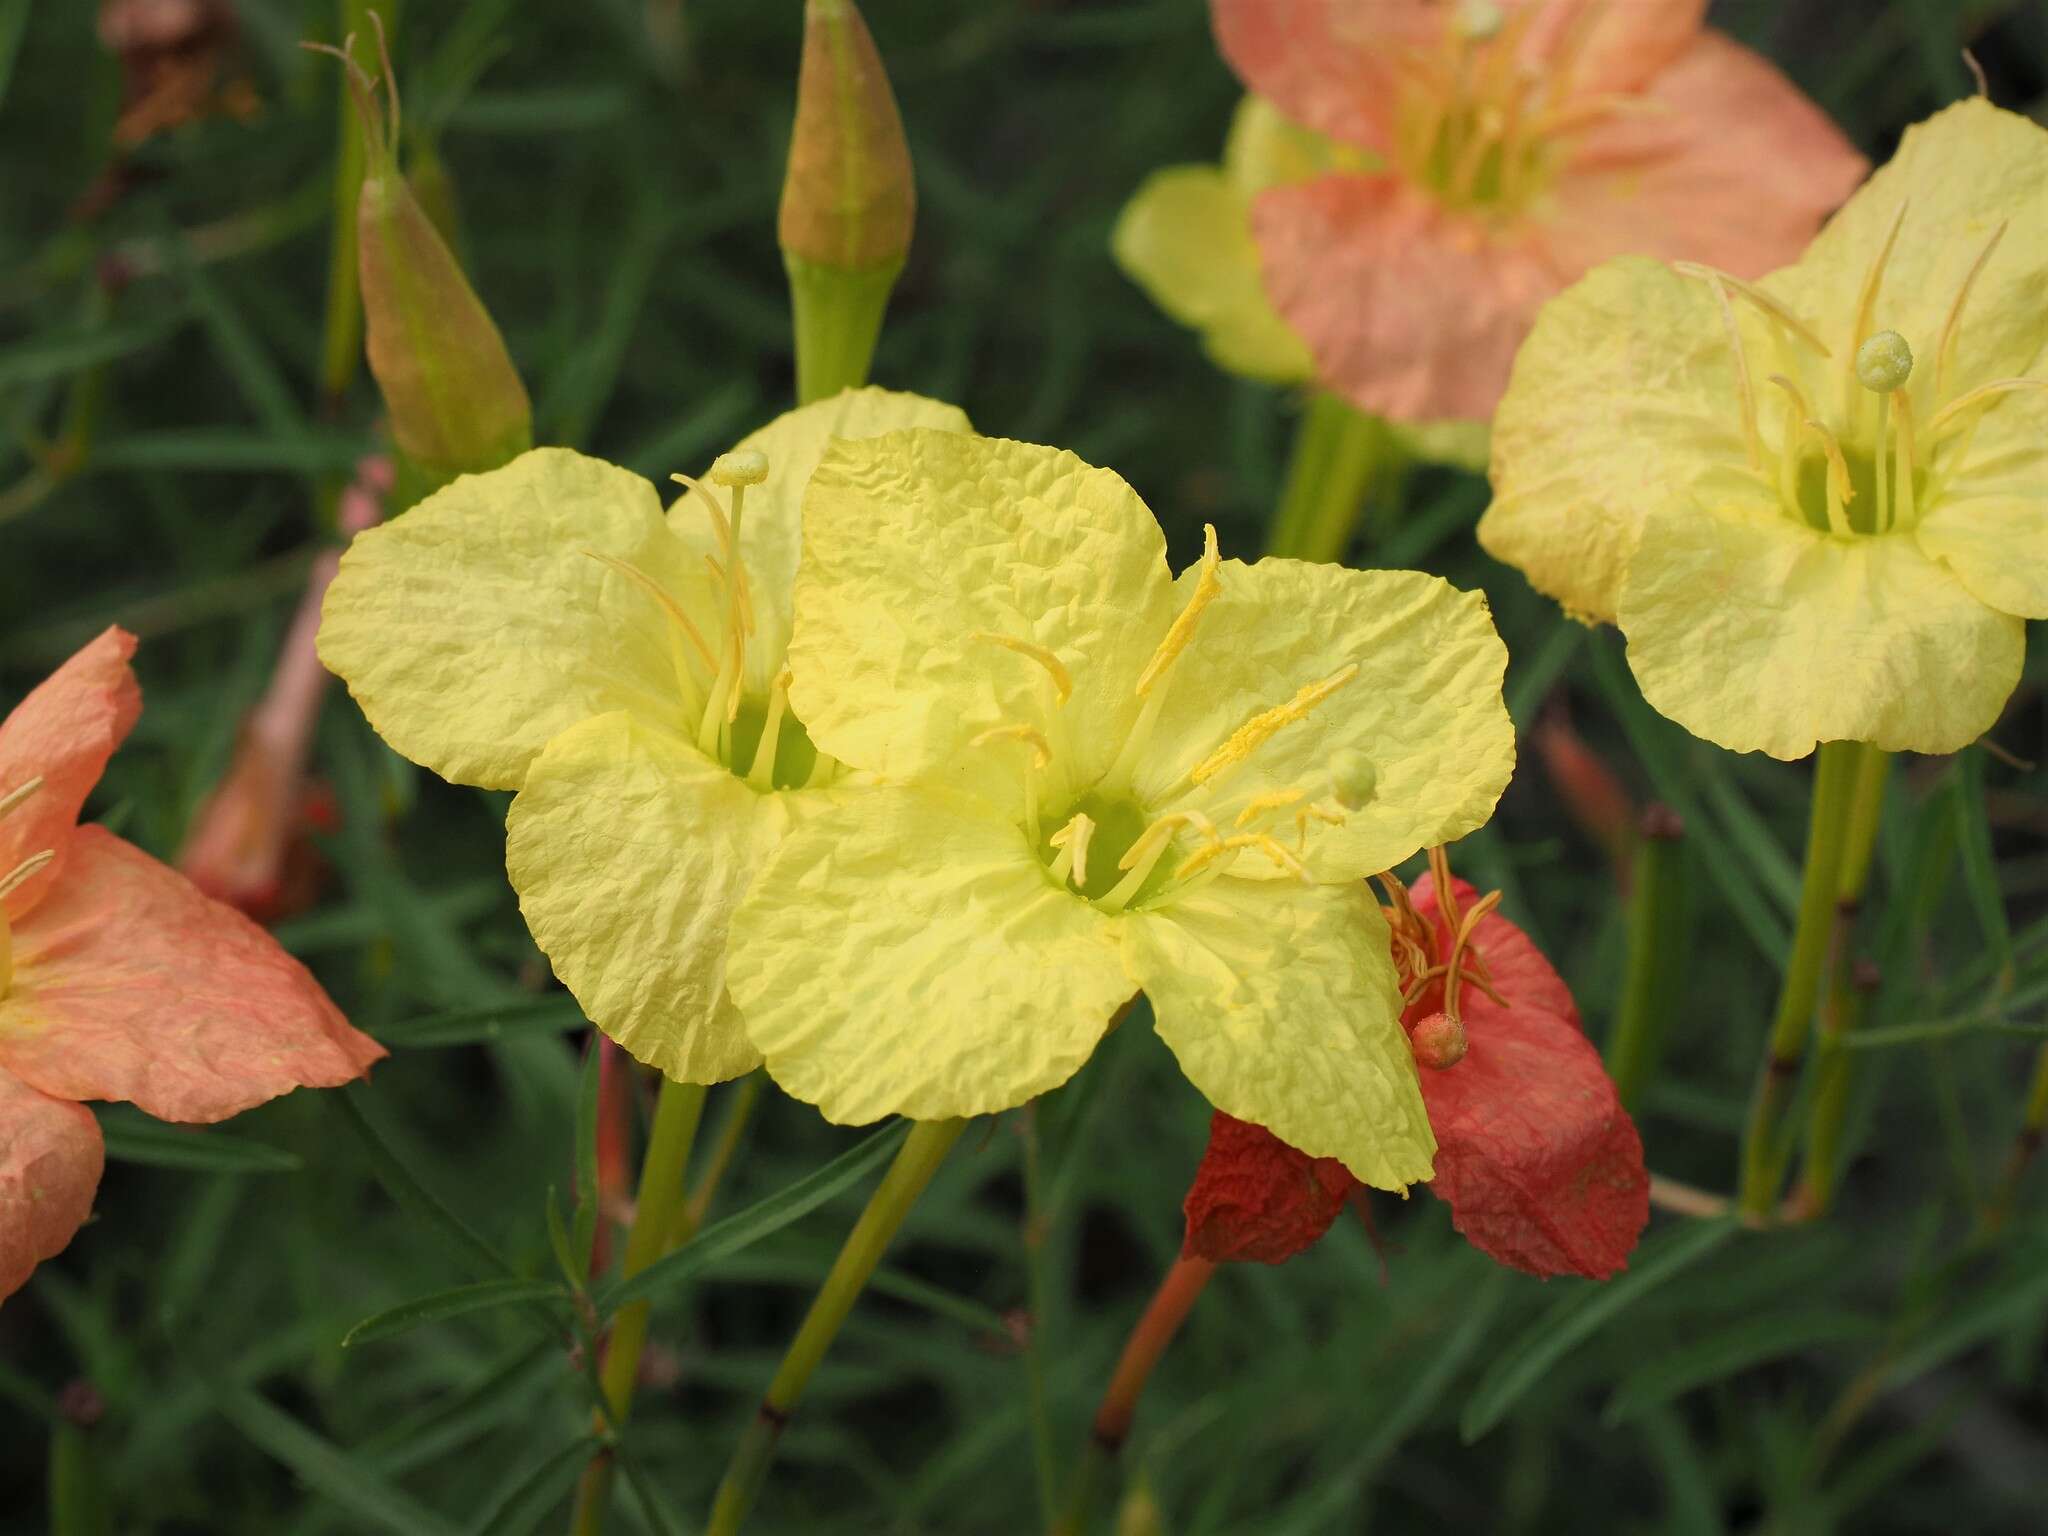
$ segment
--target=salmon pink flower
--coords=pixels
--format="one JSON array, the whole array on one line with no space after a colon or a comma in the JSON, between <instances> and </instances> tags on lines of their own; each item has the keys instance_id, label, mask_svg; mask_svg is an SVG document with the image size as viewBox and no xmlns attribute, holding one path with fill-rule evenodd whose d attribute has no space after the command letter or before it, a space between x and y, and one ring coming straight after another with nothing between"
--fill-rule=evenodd
<instances>
[{"instance_id":1,"label":"salmon pink flower","mask_svg":"<svg viewBox=\"0 0 2048 1536\"><path fill-rule=\"evenodd\" d=\"M0 1298L20 1288L37 1263L61 1250L89 1214L104 1158L97 1122L78 1100L124 1100L165 1121L214 1122L301 1086L333 1086L362 1075L385 1052L346 1023L312 977L253 924L127 842L76 818L105 764L140 712L140 694L127 663L135 640L110 628L43 683L0 725Z\"/></svg>"},{"instance_id":2,"label":"salmon pink flower","mask_svg":"<svg viewBox=\"0 0 2048 1536\"><path fill-rule=\"evenodd\" d=\"M1499 1262L1539 1275L1576 1274L1603 1279L1621 1268L1647 1220L1648 1183L1640 1140L1581 1025L1565 983L1525 934L1463 881L1451 883L1452 900L1439 899L1442 861L1409 894L1390 884L1395 956L1406 985L1404 1021L1419 1060L1421 1090L1438 1147L1431 1189L1451 1205L1453 1226ZM1320 1239L1358 1186L1334 1159L1309 1157L1263 1129L1217 1113L1209 1147L1186 1199L1186 1254L1211 1260L1281 1262Z\"/></svg>"},{"instance_id":3,"label":"salmon pink flower","mask_svg":"<svg viewBox=\"0 0 2048 1536\"><path fill-rule=\"evenodd\" d=\"M1267 297L1314 354L1319 380L1363 410L1401 421L1488 418L1505 386L1514 353L1540 305L1597 263L1626 252L1692 259L1750 278L1791 257L1861 177L1865 164L1827 119L1764 59L1701 24L1706 0L1211 0L1220 49L1247 86L1303 126L1378 157L1382 169L1332 171L1261 191L1251 211Z\"/></svg>"}]
</instances>

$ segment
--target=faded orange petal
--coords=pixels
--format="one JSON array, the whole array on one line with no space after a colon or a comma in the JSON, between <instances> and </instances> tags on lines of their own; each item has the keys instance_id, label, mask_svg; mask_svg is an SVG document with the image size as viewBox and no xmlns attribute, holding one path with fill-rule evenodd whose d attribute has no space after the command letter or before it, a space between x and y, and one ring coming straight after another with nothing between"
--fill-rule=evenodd
<instances>
[{"instance_id":1,"label":"faded orange petal","mask_svg":"<svg viewBox=\"0 0 2048 1536\"><path fill-rule=\"evenodd\" d=\"M1752 278L1795 260L1826 218L1864 178L1869 165L1825 115L1767 60L1716 32L1706 31L1646 88L1642 109L1617 113L1584 131L1544 210L1544 240L1561 272L1572 278L1619 254L1641 254L1699 262Z\"/></svg>"},{"instance_id":2,"label":"faded orange petal","mask_svg":"<svg viewBox=\"0 0 2048 1536\"><path fill-rule=\"evenodd\" d=\"M1293 1148L1263 1128L1216 1111L1212 1117L1210 1141L1184 1202L1185 1226L1183 1256L1219 1261L1281 1263L1319 1240L1337 1217L1352 1190L1361 1187L1336 1159L1314 1158Z\"/></svg>"},{"instance_id":3,"label":"faded orange petal","mask_svg":"<svg viewBox=\"0 0 2048 1536\"><path fill-rule=\"evenodd\" d=\"M1504 390L1515 354L1540 306L1563 286L1521 232L1498 234L1476 219L1448 211L1395 176L1335 175L1267 190L1255 201L1252 216L1267 293L1284 319L1310 346L1321 382L1364 411L1403 422L1489 419Z\"/></svg>"},{"instance_id":4,"label":"faded orange petal","mask_svg":"<svg viewBox=\"0 0 2048 1536\"><path fill-rule=\"evenodd\" d=\"M1270 101L1287 117L1333 138L1384 151L1389 147L1404 67L1417 54L1438 47L1445 35L1447 9L1442 0L1212 0L1212 21L1220 52L1250 91Z\"/></svg>"},{"instance_id":5,"label":"faded orange petal","mask_svg":"<svg viewBox=\"0 0 2048 1536\"><path fill-rule=\"evenodd\" d=\"M102 1138L95 1116L81 1106L51 1098L0 1071L0 1300L19 1290L39 1263L61 1252L90 1214L105 1160Z\"/></svg>"},{"instance_id":6,"label":"faded orange petal","mask_svg":"<svg viewBox=\"0 0 2048 1536\"><path fill-rule=\"evenodd\" d=\"M65 863L65 849L80 810L101 775L109 757L134 724L141 707L140 690L128 665L136 644L134 636L118 628L108 628L27 695L0 726L0 799L40 775L42 787L0 819L0 878L28 857L45 849L56 851L57 859L17 888L6 900L6 912L16 919L36 905Z\"/></svg>"},{"instance_id":7,"label":"faded orange petal","mask_svg":"<svg viewBox=\"0 0 2048 1536\"><path fill-rule=\"evenodd\" d=\"M212 1123L301 1086L328 1088L361 1076L385 1051L349 1026L308 972L243 915L206 897L186 879L105 830L87 825L76 832L65 878L14 931L16 971L13 988L0 1002L0 1067L59 1098L128 1100L164 1120Z\"/></svg>"},{"instance_id":8,"label":"faded orange petal","mask_svg":"<svg viewBox=\"0 0 2048 1536\"><path fill-rule=\"evenodd\" d=\"M1571 50L1570 81L1575 95L1636 89L1679 55L1701 30L1708 0L1547 0L1531 25L1525 54L1553 65Z\"/></svg>"}]
</instances>

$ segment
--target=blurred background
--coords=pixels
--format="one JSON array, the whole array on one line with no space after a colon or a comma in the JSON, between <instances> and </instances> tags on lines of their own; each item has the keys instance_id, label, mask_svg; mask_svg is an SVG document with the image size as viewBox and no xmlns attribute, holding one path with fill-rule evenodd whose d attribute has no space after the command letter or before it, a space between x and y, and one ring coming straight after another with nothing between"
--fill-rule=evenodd
<instances>
[{"instance_id":1,"label":"blurred background","mask_svg":"<svg viewBox=\"0 0 2048 1536\"><path fill-rule=\"evenodd\" d=\"M2037 1176L1993 1235L2048 982L2048 787L2036 665L1987 753L1905 763L1888 802L1872 905L1882 980L1850 1118L1856 1157L1828 1223L1736 1238L1687 1263L1685 1223L1657 1216L1628 1283L1539 1282L1499 1270L1457 1238L1437 1201L1385 1199L1293 1264L1223 1272L1153 1380L1126 1456L1128 1533L2038 1531L2048 1487L2048 1176ZM137 631L147 710L90 811L171 858L229 763L357 460L378 447L376 396L350 345L324 357L340 72L297 44L337 32L331 0L0 1L0 706L111 621ZM471 1276L441 1226L395 1205L337 1096L298 1095L201 1137L112 1110L97 1221L0 1313L0 1533L50 1531L50 1468L97 1491L107 1533L293 1533L559 1530L587 1412L564 1352L502 1312L342 1350L355 1321ZM798 0L401 0L394 38L415 170L530 386L538 442L571 444L656 477L691 469L792 403L787 297L773 230L801 31ZM1225 377L1109 261L1111 222L1148 170L1216 157L1237 92L1196 0L865 0L918 164L918 233L875 363L875 381L958 401L985 432L1063 445L1130 478L1188 559L1212 520L1228 553L1258 546L1300 401ZM1022 1339L1045 1351L1053 1447L1074 1457L1118 1347L1172 1258L1208 1114L1139 1016L1059 1095L968 1132L817 1379L750 1530L984 1533L1039 1529ZM1524 762L1496 821L1454 855L1559 962L1597 1039L1614 1009L1626 946L1617 887L1636 810L1660 800L1683 817L1684 969L1665 1000L1665 1066L1638 1113L1655 1172L1725 1191L1795 897L1809 770L1701 746L1641 704L1612 633L1580 630L1472 544L1484 481L1432 468L1377 487L1358 561L1422 567L1487 591L1515 659L1508 681ZM448 787L388 753L337 689L321 716L275 931L393 1055L360 1103L384 1149L525 1272L547 1273L546 1194L570 1188L582 1023L528 939L502 872L503 796ZM689 1531L861 1195L856 1189L663 1298L629 1451L667 1521L622 1498L614 1531ZM1971 91L1967 44L2003 106L2048 109L2048 4L2038 0L1736 0L1713 19L1774 58L1878 160L1908 123ZM858 1140L771 1093L718 1199L742 1211Z\"/></svg>"}]
</instances>

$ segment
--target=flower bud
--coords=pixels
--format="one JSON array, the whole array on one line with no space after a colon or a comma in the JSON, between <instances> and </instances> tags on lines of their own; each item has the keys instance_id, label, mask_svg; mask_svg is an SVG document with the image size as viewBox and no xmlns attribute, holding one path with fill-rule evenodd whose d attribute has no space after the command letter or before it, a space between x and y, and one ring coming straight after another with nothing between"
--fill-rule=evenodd
<instances>
[{"instance_id":1,"label":"flower bud","mask_svg":"<svg viewBox=\"0 0 2048 1536\"><path fill-rule=\"evenodd\" d=\"M401 506L464 473L494 469L532 446L529 398L492 319L397 165L398 102L387 55L383 70L391 101L388 129L368 102L368 85L356 80L366 137L365 169L358 204L358 259L369 365L386 403L393 438L406 463Z\"/></svg>"},{"instance_id":2,"label":"flower bud","mask_svg":"<svg viewBox=\"0 0 2048 1536\"><path fill-rule=\"evenodd\" d=\"M916 201L911 160L893 94L870 34L852 0L807 0L796 115L779 215L779 237L784 254L821 267L860 270L899 267L909 248Z\"/></svg>"},{"instance_id":3,"label":"flower bud","mask_svg":"<svg viewBox=\"0 0 2048 1536\"><path fill-rule=\"evenodd\" d=\"M1420 1064L1436 1070L1450 1069L1465 1057L1468 1047L1468 1037L1462 1021L1440 1011L1425 1017L1416 1023L1410 1034L1411 1044L1415 1057Z\"/></svg>"}]
</instances>

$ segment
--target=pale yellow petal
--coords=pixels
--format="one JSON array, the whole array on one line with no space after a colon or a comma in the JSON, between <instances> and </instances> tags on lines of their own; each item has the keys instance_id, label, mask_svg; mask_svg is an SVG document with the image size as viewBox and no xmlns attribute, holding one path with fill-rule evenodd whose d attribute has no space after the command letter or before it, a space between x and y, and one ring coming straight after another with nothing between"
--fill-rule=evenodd
<instances>
[{"instance_id":1,"label":"pale yellow petal","mask_svg":"<svg viewBox=\"0 0 2048 1536\"><path fill-rule=\"evenodd\" d=\"M733 927L728 983L776 1083L838 1123L865 1123L894 1113L929 1120L1009 1109L1064 1082L1088 1059L1118 1008L1136 991L1120 956L1114 920L1054 885L1017 828L971 800L934 791L876 787L808 820L787 838L741 907Z\"/></svg>"},{"instance_id":2,"label":"pale yellow petal","mask_svg":"<svg viewBox=\"0 0 2048 1536\"><path fill-rule=\"evenodd\" d=\"M1521 351L1493 424L1491 474L1495 499L1477 529L1481 545L1579 618L1613 622L1625 573L1648 509L1718 495L1731 482L1752 481L1733 351L1709 285L1652 260L1630 257L1602 265L1543 309Z\"/></svg>"},{"instance_id":3,"label":"pale yellow petal","mask_svg":"<svg viewBox=\"0 0 2048 1536\"><path fill-rule=\"evenodd\" d=\"M789 822L788 795L762 795L676 738L618 712L588 720L558 735L535 760L507 819L507 868L532 935L588 1016L635 1057L680 1081L706 1083L739 1076L760 1063L724 985L727 934L733 911Z\"/></svg>"},{"instance_id":4,"label":"pale yellow petal","mask_svg":"<svg viewBox=\"0 0 2048 1536\"><path fill-rule=\"evenodd\" d=\"M607 561L622 562L663 587L688 614L706 615L710 601L702 571L665 524L653 486L624 469L566 450L540 448L486 474L462 477L399 517L355 538L325 599L318 643L321 660L345 682L372 725L399 752L451 780L495 788L518 788L534 755L560 730L597 714L620 709L679 730L685 729L684 641L642 584Z\"/></svg>"},{"instance_id":5,"label":"pale yellow petal","mask_svg":"<svg viewBox=\"0 0 2048 1536\"><path fill-rule=\"evenodd\" d=\"M1372 789L1339 826L1314 821L1306 829L1307 866L1321 880L1351 879L1389 868L1424 846L1450 841L1486 823L1514 768L1514 734L1501 697L1507 656L1482 593L1460 591L1437 577L1409 571L1364 571L1271 557L1250 566L1227 560L1218 570L1222 593L1201 615L1190 647L1173 666L1161 712L1134 785L1145 805L1193 807L1226 826L1252 798L1301 787L1311 800L1328 800L1332 765L1364 758ZM1248 721L1295 698L1305 686L1348 675L1303 717L1283 724L1239 765L1194 785L1188 776ZM1277 866L1248 854L1238 871L1282 873ZM1295 825L1282 818L1283 843L1295 841ZM1196 576L1182 577L1183 596Z\"/></svg>"},{"instance_id":6,"label":"pale yellow petal","mask_svg":"<svg viewBox=\"0 0 2048 1536\"><path fill-rule=\"evenodd\" d=\"M1079 787L1108 767L1137 708L1132 685L1177 611L1162 535L1148 508L1121 478L1055 448L941 432L912 431L867 441L835 443L813 478L805 509L805 550L791 650L792 702L819 747L844 762L894 778L930 776L985 785L997 801L1015 808L1015 787L1033 749L1009 736L970 747L983 733L1018 724L1038 733ZM991 635L1047 651L1071 681L1072 695L1061 705L1053 670Z\"/></svg>"},{"instance_id":7,"label":"pale yellow petal","mask_svg":"<svg viewBox=\"0 0 2048 1536\"><path fill-rule=\"evenodd\" d=\"M788 412L744 437L732 451L758 450L768 459L768 479L746 491L742 506L741 544L757 624L747 652L747 690L752 697L763 700L784 663L789 640L793 588L801 550L801 510L804 491L824 452L834 438L863 439L913 427L963 433L971 430L967 416L957 407L915 394L868 386L849 390ZM669 506L670 525L699 553L718 553L710 517L694 495L684 495ZM730 491L715 489L722 500Z\"/></svg>"},{"instance_id":8,"label":"pale yellow petal","mask_svg":"<svg viewBox=\"0 0 2048 1536\"><path fill-rule=\"evenodd\" d=\"M1126 956L1154 1008L1157 1029L1194 1085L1222 1112L1259 1124L1306 1154L1339 1158L1355 1177L1375 1187L1395 1190L1431 1178L1434 1144L1406 1037L1399 1021L1400 1000L1385 921L1363 885L1306 886L1224 878L1165 909L1134 916L1125 929Z\"/></svg>"},{"instance_id":9,"label":"pale yellow petal","mask_svg":"<svg viewBox=\"0 0 2048 1536\"><path fill-rule=\"evenodd\" d=\"M1724 747L1796 760L1828 740L1865 741L1891 751L1945 753L1961 749L1993 725L2018 679L2024 652L2024 622L1987 607L1905 535L1835 537L1769 510L1722 509L1662 510L1651 515L1623 592L1619 622L1628 638L1628 658L1647 701L1691 732Z\"/></svg>"},{"instance_id":10,"label":"pale yellow petal","mask_svg":"<svg viewBox=\"0 0 2048 1536\"><path fill-rule=\"evenodd\" d=\"M1309 378L1314 364L1305 343L1286 326L1266 297L1250 228L1248 200L1215 167L1190 165L1167 168L1150 175L1120 214L1112 238L1112 252L1119 265L1170 317L1199 332L1213 361L1225 371L1277 383L1294 383Z\"/></svg>"},{"instance_id":11,"label":"pale yellow petal","mask_svg":"<svg viewBox=\"0 0 2048 1536\"><path fill-rule=\"evenodd\" d=\"M2022 618L2048 619L2048 389L2015 391L1996 400L1953 446L1963 467L1959 474L1943 474L1940 458L1933 478L1940 488L1914 532L1922 550L1950 567L1965 587L1990 606Z\"/></svg>"}]
</instances>

